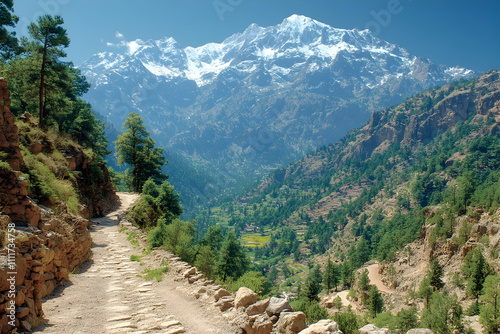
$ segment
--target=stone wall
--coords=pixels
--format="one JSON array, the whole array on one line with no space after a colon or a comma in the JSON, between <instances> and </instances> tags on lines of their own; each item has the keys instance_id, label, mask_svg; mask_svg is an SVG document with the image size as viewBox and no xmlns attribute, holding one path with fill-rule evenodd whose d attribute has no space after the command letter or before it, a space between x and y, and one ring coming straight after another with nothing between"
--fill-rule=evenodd
<instances>
[{"instance_id":1,"label":"stone wall","mask_svg":"<svg viewBox=\"0 0 500 334\"><path fill-rule=\"evenodd\" d=\"M9 307L14 299L15 303L15 326L22 330L29 330L40 323L43 317L42 298L51 294L58 285L68 279L68 275L78 266L89 259L90 249L92 243L88 229L88 220L70 215L58 217L47 211L42 211L42 217L40 221L40 228L32 227L17 227L9 231L10 218L4 214L0 216L0 287L0 333L7 333L13 329L9 324ZM15 254L16 276L9 273L13 271L7 266L9 253ZM15 276L15 298L9 298L10 286L9 279ZM14 247L10 247L9 237L14 238Z\"/></svg>"},{"instance_id":2,"label":"stone wall","mask_svg":"<svg viewBox=\"0 0 500 334\"><path fill-rule=\"evenodd\" d=\"M15 327L21 330L29 330L40 323L43 317L42 298L52 293L57 286L68 278L68 274L85 261L89 259L91 243L88 220L68 214L56 216L49 210L40 209L28 196L30 184L20 171L23 160L19 147L18 129L14 121L14 117L10 110L10 94L7 89L7 81L0 77L0 151L11 168L0 168L0 333L12 333Z\"/></svg>"}]
</instances>

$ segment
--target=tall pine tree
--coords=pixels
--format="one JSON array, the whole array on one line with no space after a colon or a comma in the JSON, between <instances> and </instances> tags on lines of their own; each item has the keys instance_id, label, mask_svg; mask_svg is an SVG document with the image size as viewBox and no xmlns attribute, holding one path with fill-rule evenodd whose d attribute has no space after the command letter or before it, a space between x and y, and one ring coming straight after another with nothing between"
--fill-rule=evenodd
<instances>
[{"instance_id":1,"label":"tall pine tree","mask_svg":"<svg viewBox=\"0 0 500 334\"><path fill-rule=\"evenodd\" d=\"M131 166L132 170L131 174L133 191L137 192L141 192L143 184L151 177L157 181L169 178L161 172L161 167L167 162L163 156L163 149L154 147L155 142L149 137L151 132L147 131L142 119L137 113L131 112L123 124L123 132L115 142L116 156L120 165L125 163Z\"/></svg>"},{"instance_id":2,"label":"tall pine tree","mask_svg":"<svg viewBox=\"0 0 500 334\"><path fill-rule=\"evenodd\" d=\"M42 128L44 126L45 108L45 78L48 65L53 66L57 64L58 59L66 56L66 53L62 49L69 46L70 40L65 29L61 26L64 22L61 16L57 16L53 17L49 15L45 15L40 17L36 23L32 23L29 27L30 34L34 41L31 45L37 52L41 54L40 84L39 87L39 124Z\"/></svg>"}]
</instances>

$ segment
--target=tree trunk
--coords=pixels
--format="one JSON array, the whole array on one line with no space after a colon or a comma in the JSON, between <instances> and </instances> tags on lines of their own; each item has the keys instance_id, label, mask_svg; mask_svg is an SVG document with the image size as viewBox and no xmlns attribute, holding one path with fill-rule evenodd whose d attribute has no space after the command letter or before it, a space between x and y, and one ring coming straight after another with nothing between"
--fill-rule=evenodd
<instances>
[{"instance_id":1,"label":"tree trunk","mask_svg":"<svg viewBox=\"0 0 500 334\"><path fill-rule=\"evenodd\" d=\"M44 82L47 53L47 45L48 41L46 37L45 39L43 53L42 61L41 74L40 86L39 105L39 127L44 127Z\"/></svg>"}]
</instances>

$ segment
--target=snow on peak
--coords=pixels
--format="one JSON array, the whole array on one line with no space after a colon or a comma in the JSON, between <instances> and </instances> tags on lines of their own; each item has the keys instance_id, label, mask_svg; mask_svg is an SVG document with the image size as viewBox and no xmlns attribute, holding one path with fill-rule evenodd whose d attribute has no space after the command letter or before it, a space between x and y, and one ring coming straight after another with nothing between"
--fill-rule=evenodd
<instances>
[{"instance_id":1,"label":"snow on peak","mask_svg":"<svg viewBox=\"0 0 500 334\"><path fill-rule=\"evenodd\" d=\"M338 29L302 15L292 15L277 25L265 28L253 23L243 32L232 35L221 43L210 43L197 47L182 47L171 37L155 40L143 41L139 39L130 42L122 41L118 46L125 47L127 51L120 55L106 54L99 54L86 64L87 70L98 69L109 71L127 69L130 61L138 61L152 74L167 80L178 78L193 80L200 87L211 83L221 73L230 67L239 72L253 72L257 67L281 76L293 72L313 58L308 70L330 67L340 54L351 63L363 64L369 68L368 73L373 76L386 76L386 65L403 67L406 72L414 62L414 56L404 49L373 36L369 30L356 30ZM457 67L446 69L447 74L453 77L468 75L471 71ZM378 84L379 78L369 81Z\"/></svg>"},{"instance_id":2,"label":"snow on peak","mask_svg":"<svg viewBox=\"0 0 500 334\"><path fill-rule=\"evenodd\" d=\"M285 19L284 20L281 25L282 28L291 29L295 31L304 31L306 28L316 26L321 28L326 27L327 27L327 25L315 20L305 16L295 14Z\"/></svg>"}]
</instances>

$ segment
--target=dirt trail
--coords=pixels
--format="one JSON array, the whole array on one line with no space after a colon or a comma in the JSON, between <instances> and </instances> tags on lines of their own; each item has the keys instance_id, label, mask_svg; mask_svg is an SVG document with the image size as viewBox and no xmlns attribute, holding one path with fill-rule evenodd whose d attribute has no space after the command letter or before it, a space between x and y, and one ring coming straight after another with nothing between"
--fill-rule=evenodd
<instances>
[{"instance_id":1,"label":"dirt trail","mask_svg":"<svg viewBox=\"0 0 500 334\"><path fill-rule=\"evenodd\" d=\"M379 270L380 266L377 262L376 264L372 264L367 267L368 271L368 275L370 280L370 283L374 285L378 288L379 291L385 292L391 294L395 292L395 291L384 285L384 284L380 279L379 274Z\"/></svg>"},{"instance_id":2,"label":"dirt trail","mask_svg":"<svg viewBox=\"0 0 500 334\"><path fill-rule=\"evenodd\" d=\"M134 250L126 235L118 230L118 216L136 200L137 194L118 193L122 203L119 209L103 218L93 220L95 225L91 232L93 240L92 258L78 274L71 275L70 280L65 287L59 287L51 298L46 300L43 305L47 323L37 328L34 333L74 334L85 333L165 333L169 334L182 333L234 333L219 315L215 315L193 297L180 292L177 288L180 283L175 282L167 277L162 282L150 281L137 277L144 269L139 263L130 260L130 255L140 255L139 250Z\"/></svg>"}]
</instances>

